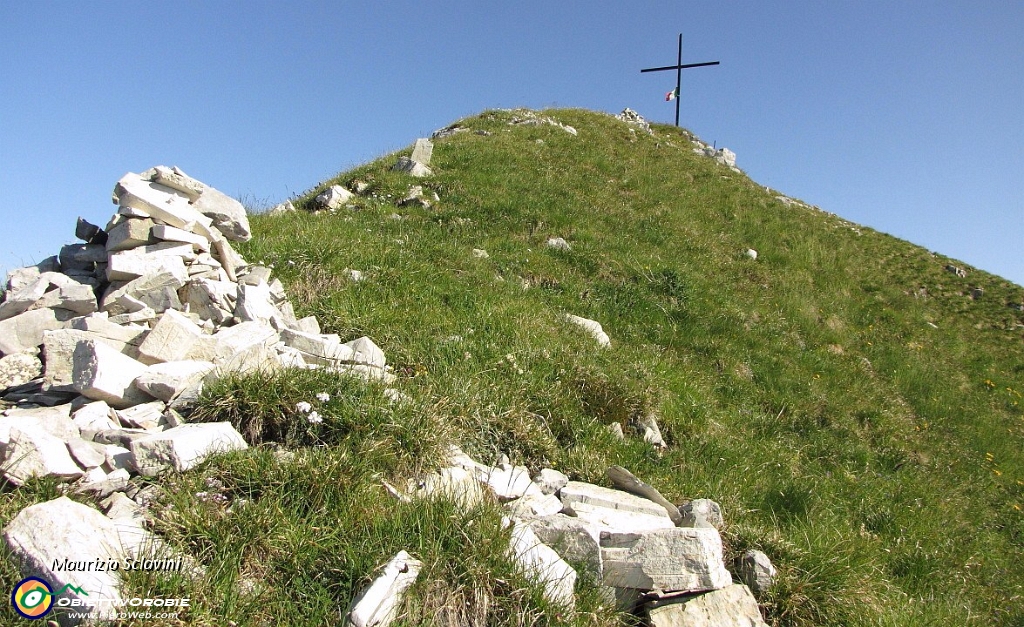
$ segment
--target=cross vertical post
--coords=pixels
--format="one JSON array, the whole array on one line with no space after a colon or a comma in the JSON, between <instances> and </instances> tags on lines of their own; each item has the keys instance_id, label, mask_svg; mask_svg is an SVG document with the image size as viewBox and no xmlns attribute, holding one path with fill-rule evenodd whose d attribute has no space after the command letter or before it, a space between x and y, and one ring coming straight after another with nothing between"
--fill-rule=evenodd
<instances>
[{"instance_id":1,"label":"cross vertical post","mask_svg":"<svg viewBox=\"0 0 1024 627\"><path fill-rule=\"evenodd\" d=\"M677 79L674 99L676 100L675 113L675 126L679 127L679 117L681 81L681 70L690 68L717 65L721 63L717 61L688 64L682 64L682 35L680 32L678 39L677 64L670 66L642 69L641 73L675 69L677 73Z\"/></svg>"},{"instance_id":2,"label":"cross vertical post","mask_svg":"<svg viewBox=\"0 0 1024 627\"><path fill-rule=\"evenodd\" d=\"M675 126L679 127L679 109L680 109L682 58L682 34L680 33L678 37L678 45L677 64L676 68L677 72L677 79L675 91Z\"/></svg>"}]
</instances>

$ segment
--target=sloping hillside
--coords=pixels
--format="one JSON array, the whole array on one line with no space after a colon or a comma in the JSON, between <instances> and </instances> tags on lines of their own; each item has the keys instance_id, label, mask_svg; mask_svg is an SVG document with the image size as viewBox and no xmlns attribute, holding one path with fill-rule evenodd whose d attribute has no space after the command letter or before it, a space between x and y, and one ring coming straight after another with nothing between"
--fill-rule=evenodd
<instances>
[{"instance_id":1,"label":"sloping hillside","mask_svg":"<svg viewBox=\"0 0 1024 627\"><path fill-rule=\"evenodd\" d=\"M764 604L780 624L1021 624L1024 526L1022 287L805 205L791 202L695 150L686 131L656 125L653 136L606 115L574 110L544 112L579 133L548 124L509 124L529 117L510 112L488 112L461 122L468 130L437 141L432 164L436 176L419 181L389 170L387 158L338 176L340 184L370 183L354 211L259 218L248 257L273 263L301 305L344 336L372 335L392 358L426 408L479 452L506 452L517 461L550 463L577 477L600 481L607 464L625 464L673 498L708 497L723 503L732 549L761 546L783 570L783 582ZM669 449L661 455L634 438L621 443L607 438L601 423L632 420L655 411ZM561 319L566 312L600 321L613 340L613 349L603 351ZM431 209L395 207L414 182L441 198ZM355 284L345 279L345 268L365 271L369 279ZM546 248L549 237L563 237L571 250Z\"/></svg>"},{"instance_id":2,"label":"sloping hillside","mask_svg":"<svg viewBox=\"0 0 1024 627\"><path fill-rule=\"evenodd\" d=\"M382 488L440 464L438 452L453 442L487 463L506 453L514 464L555 467L575 479L607 484L606 467L626 466L673 501L708 497L722 504L728 555L759 547L779 569L779 582L758 600L769 623L777 625L1024 625L1024 287L782 196L701 152L685 131L655 124L652 134L607 115L577 109L542 112L492 111L460 121L463 130L435 140L429 178L391 171L394 154L326 181L296 201L296 213L252 216L253 240L239 248L248 261L272 265L298 310L345 340L368 334L386 353L407 402L389 404L376 387L315 372L234 379L207 390L201 417L252 426L297 454L286 461L269 446L212 461L200 471L168 478L158 530L207 564L206 575L195 583L137 575L132 584L158 593L190 586L193 624L330 625L376 568L402 548L417 553L426 568L408 601L409 624L615 624L621 620L580 584L577 616L559 616L547 609L539 591L517 577L504 555L498 506L466 510L451 502L398 504ZM329 391L328 431L294 433L272 427L294 419L294 405ZM361 191L348 208L311 213L316 193L335 183ZM599 321L612 341L607 349L566 321L566 313ZM193 496L211 487L250 503L234 513ZM645 443L639 423L656 416L667 448ZM27 503L53 492L46 483L19 492ZM420 184L431 206L403 201ZM612 435L611 423L623 426L625 440ZM560 236L568 249L546 244Z\"/></svg>"}]
</instances>

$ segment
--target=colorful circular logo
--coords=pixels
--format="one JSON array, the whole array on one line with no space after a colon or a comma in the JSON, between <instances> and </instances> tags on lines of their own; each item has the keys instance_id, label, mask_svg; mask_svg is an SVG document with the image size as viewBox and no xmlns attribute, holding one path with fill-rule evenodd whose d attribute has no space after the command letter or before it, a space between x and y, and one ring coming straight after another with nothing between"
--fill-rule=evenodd
<instances>
[{"instance_id":1,"label":"colorful circular logo","mask_svg":"<svg viewBox=\"0 0 1024 627\"><path fill-rule=\"evenodd\" d=\"M11 596L12 607L23 617L32 620L41 618L49 612L53 604L53 590L46 580L35 577L29 577L24 579L15 586Z\"/></svg>"}]
</instances>

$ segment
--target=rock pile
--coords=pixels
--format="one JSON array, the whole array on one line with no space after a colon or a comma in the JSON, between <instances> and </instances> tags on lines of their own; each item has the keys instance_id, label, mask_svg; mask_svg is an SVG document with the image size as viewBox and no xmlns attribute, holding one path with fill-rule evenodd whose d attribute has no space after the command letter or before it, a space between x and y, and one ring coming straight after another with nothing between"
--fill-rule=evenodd
<instances>
[{"instance_id":1,"label":"rock pile","mask_svg":"<svg viewBox=\"0 0 1024 627\"><path fill-rule=\"evenodd\" d=\"M432 170L428 167L432 157L433 145L430 139L422 138L418 138L415 143L411 157L401 156L391 170L404 172L416 177L424 177L433 175Z\"/></svg>"},{"instance_id":2,"label":"rock pile","mask_svg":"<svg viewBox=\"0 0 1024 627\"><path fill-rule=\"evenodd\" d=\"M653 131L645 118L635 111L627 107L620 113L615 116L616 118L633 126L637 127L650 135L654 135Z\"/></svg>"},{"instance_id":3,"label":"rock pile","mask_svg":"<svg viewBox=\"0 0 1024 627\"><path fill-rule=\"evenodd\" d=\"M511 528L509 552L525 573L544 586L547 600L570 611L575 603L573 588L579 576L598 586L607 602L623 610L647 614L653 627L744 624L753 627L764 626L755 600L747 584L735 584L723 560L723 544L718 529L722 524L720 507L710 500L689 501L680 508L667 500L657 490L616 465L608 469L608 477L619 490L571 480L553 469L544 469L532 477L527 468L503 463L491 467L480 463L453 446L448 466L410 485L404 494L389 486L393 495L404 500L442 496L469 505L491 496L507 510L506 526ZM765 554L753 550L736 561L737 574L760 592L770 587L775 573ZM402 594L397 588L393 594L377 595L385 599ZM577 572L569 563L577 564L584 572ZM387 572L370 589L389 576Z\"/></svg>"},{"instance_id":4,"label":"rock pile","mask_svg":"<svg viewBox=\"0 0 1024 627\"><path fill-rule=\"evenodd\" d=\"M247 263L229 244L252 237L243 205L175 168L160 166L139 174L128 173L115 184L113 200L119 208L103 230L80 219L75 233L84 243L63 246L59 254L33 266L10 271L0 307L0 396L11 406L0 415L0 475L15 487L34 477L54 477L73 484L72 489L107 496L127 489L132 475L152 476L167 470L186 471L216 452L246 449L245 439L228 423L189 424L182 418L205 384L224 373L286 367L323 368L375 380L393 381L383 352L367 336L343 343L338 335L322 333L315 317L297 319L280 281L271 278L271 268ZM50 582L73 578L67 573L38 570L39 563L52 564L37 548L49 544L74 555L76 548L65 546L73 536L40 536L40 529L59 530L61 521L104 517L92 509L60 499L24 509L4 530L8 546L28 574L44 574ZM120 538L117 559L130 554L134 545ZM135 522L130 531L152 544L152 538ZM327 199L329 203L345 203L343 193ZM68 513L72 505L92 513Z\"/></svg>"},{"instance_id":5,"label":"rock pile","mask_svg":"<svg viewBox=\"0 0 1024 627\"><path fill-rule=\"evenodd\" d=\"M696 137L692 137L691 141L693 145L693 152L699 154L713 158L719 163L729 168L736 173L740 173L740 171L736 166L736 154L727 148L717 149L713 146L706 143Z\"/></svg>"}]
</instances>

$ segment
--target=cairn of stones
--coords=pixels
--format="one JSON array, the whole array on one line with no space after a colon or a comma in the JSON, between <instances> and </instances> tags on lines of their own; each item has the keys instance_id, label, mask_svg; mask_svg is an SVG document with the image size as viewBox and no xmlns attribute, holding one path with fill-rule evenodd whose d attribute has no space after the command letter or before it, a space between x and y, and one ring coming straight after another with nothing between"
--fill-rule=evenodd
<instances>
[{"instance_id":1,"label":"cairn of stones","mask_svg":"<svg viewBox=\"0 0 1024 627\"><path fill-rule=\"evenodd\" d=\"M206 384L225 374L294 367L321 368L383 382L393 381L383 351L366 336L345 343L335 334L323 334L315 317L297 319L282 285L267 267L247 263L230 244L252 238L245 209L239 202L177 169L159 166L138 174L128 173L117 182L112 197L118 208L104 229L79 219L75 235L82 243L68 245L41 263L10 272L0 305L0 396L7 407L0 416L0 474L5 483L16 488L34 477L51 477L66 483L68 490L94 495L105 513L63 497L24 508L4 529L4 540L26 576L40 576L59 587L70 583L89 592L88 600L119 599L117 572L77 569L78 563L110 563L166 552L160 541L145 529L143 507L153 496L153 486L141 490L130 478L190 469L214 453L246 449L248 444L230 423L190 423L184 418Z\"/></svg>"}]
</instances>

